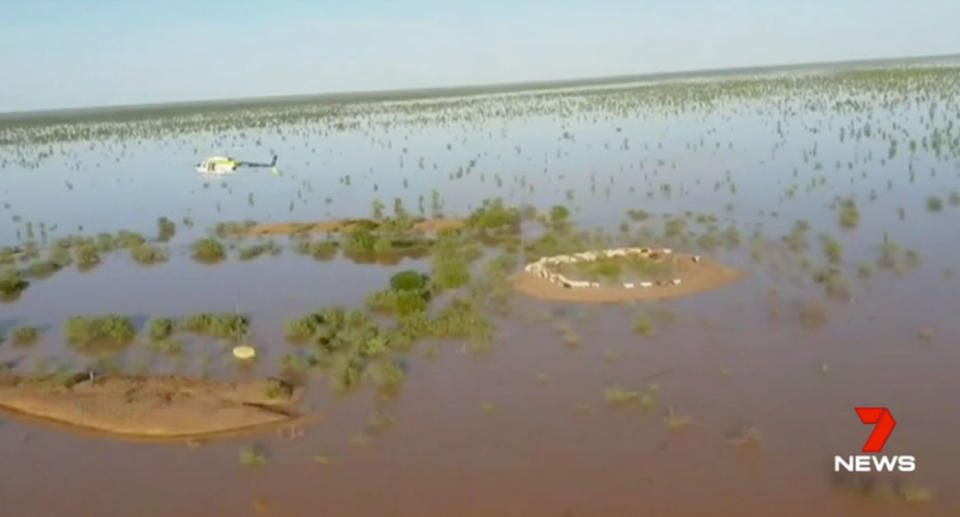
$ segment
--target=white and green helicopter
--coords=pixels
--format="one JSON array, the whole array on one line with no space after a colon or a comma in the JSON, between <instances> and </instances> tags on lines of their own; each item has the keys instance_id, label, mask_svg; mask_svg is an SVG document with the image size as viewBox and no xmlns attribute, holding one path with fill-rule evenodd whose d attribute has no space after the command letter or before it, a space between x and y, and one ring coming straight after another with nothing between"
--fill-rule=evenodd
<instances>
[{"instance_id":1,"label":"white and green helicopter","mask_svg":"<svg viewBox=\"0 0 960 517\"><path fill-rule=\"evenodd\" d=\"M279 174L275 166L278 158L275 154L270 163L262 163L241 161L230 157L214 156L208 158L197 164L196 169L199 173L217 175L230 174L235 172L240 168L245 167L256 168L269 167L273 170L274 174Z\"/></svg>"}]
</instances>

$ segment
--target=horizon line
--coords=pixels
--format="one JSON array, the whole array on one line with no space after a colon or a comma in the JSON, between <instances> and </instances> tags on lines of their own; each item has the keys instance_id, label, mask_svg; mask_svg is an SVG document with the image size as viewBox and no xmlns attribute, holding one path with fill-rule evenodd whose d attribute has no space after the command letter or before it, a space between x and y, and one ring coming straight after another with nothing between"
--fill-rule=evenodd
<instances>
[{"instance_id":1,"label":"horizon line","mask_svg":"<svg viewBox=\"0 0 960 517\"><path fill-rule=\"evenodd\" d=\"M571 78L533 80L390 89L376 89L243 97L213 98L178 101L48 108L8 111L0 111L0 120L35 119L59 116L83 116L115 111L132 113L205 106L236 107L277 104L293 101L370 101L409 100L519 92L543 89L562 89L571 87L629 83L651 80L706 76L739 75L752 73L800 70L826 66L862 66L917 62L927 62L948 59L960 59L960 53L889 57L815 62L802 62L719 68L683 69L637 74L625 74Z\"/></svg>"}]
</instances>

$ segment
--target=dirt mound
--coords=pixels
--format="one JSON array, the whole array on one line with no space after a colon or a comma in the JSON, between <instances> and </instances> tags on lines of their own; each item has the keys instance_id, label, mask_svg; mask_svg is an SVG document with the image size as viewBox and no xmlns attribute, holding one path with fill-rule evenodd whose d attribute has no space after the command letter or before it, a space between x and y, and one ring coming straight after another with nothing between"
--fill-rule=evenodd
<instances>
[{"instance_id":1,"label":"dirt mound","mask_svg":"<svg viewBox=\"0 0 960 517\"><path fill-rule=\"evenodd\" d=\"M525 271L512 277L514 287L525 294L542 299L565 301L599 303L612 303L633 300L654 300L687 296L717 288L739 279L744 275L741 271L728 267L712 259L695 255L675 253L668 249L632 248L593 251L544 258L526 266ZM595 281L568 278L557 272L559 266L612 258L633 256L649 257L670 266L671 276L667 279L636 280L608 285Z\"/></svg>"},{"instance_id":2,"label":"dirt mound","mask_svg":"<svg viewBox=\"0 0 960 517\"><path fill-rule=\"evenodd\" d=\"M359 226L374 227L378 224L369 220L343 219L309 222L268 223L251 225L243 229L241 233L247 235L282 235L322 233L326 234L347 231ZM412 230L421 233L434 233L447 229L456 229L463 226L463 220L454 218L432 218L412 221Z\"/></svg>"},{"instance_id":3,"label":"dirt mound","mask_svg":"<svg viewBox=\"0 0 960 517\"><path fill-rule=\"evenodd\" d=\"M0 377L0 408L20 414L100 432L143 438L176 438L205 436L288 422L300 416L293 409L301 394L300 390L280 380L273 379L245 382L216 381L175 376L153 377L112 376L98 377L92 381L85 373L67 381L35 380L8 374Z\"/></svg>"}]
</instances>

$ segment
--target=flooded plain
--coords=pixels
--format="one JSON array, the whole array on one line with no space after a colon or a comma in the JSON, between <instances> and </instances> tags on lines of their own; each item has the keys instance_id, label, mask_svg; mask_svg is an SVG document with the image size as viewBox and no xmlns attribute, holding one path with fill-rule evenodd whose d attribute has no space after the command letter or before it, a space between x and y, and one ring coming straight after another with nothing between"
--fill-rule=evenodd
<instances>
[{"instance_id":1,"label":"flooded plain","mask_svg":"<svg viewBox=\"0 0 960 517\"><path fill-rule=\"evenodd\" d=\"M0 412L0 515L72 515L597 516L620 515L951 515L958 512L959 417L948 408L960 396L957 304L960 278L960 64L944 64L707 77L458 97L393 100L309 100L0 117L0 332L0 359L7 374L53 381L81 372L150 376L164 374L247 380L275 375L304 386L303 418L288 426L207 439L145 441L93 433ZM542 256L616 246L657 246L710 257L745 273L744 278L716 290L665 301L599 304L542 301L514 291L508 278ZM888 406L898 423L883 452L916 456L916 472L836 474L833 456L858 454L870 431L853 412L856 406ZM362 218L369 229L326 234L249 236L249 224L325 221ZM247 168L222 177L199 174L195 164L214 154L263 163L278 155L277 170ZM90 321L112 313L131 325L135 335L110 334L103 348ZM411 233L411 220L463 219L459 230ZM239 343L256 348L256 361L237 361L230 352Z\"/></svg>"}]
</instances>

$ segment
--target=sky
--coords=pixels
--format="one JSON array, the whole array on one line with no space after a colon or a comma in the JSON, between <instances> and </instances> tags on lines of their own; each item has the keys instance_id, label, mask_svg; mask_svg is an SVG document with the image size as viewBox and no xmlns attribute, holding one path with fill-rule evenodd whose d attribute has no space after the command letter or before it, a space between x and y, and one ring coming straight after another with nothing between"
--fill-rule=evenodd
<instances>
[{"instance_id":1,"label":"sky","mask_svg":"<svg viewBox=\"0 0 960 517\"><path fill-rule=\"evenodd\" d=\"M720 68L960 53L960 0L588 0L381 0L260 0L0 0L0 112L42 109L337 92L401 89L595 77Z\"/></svg>"}]
</instances>

